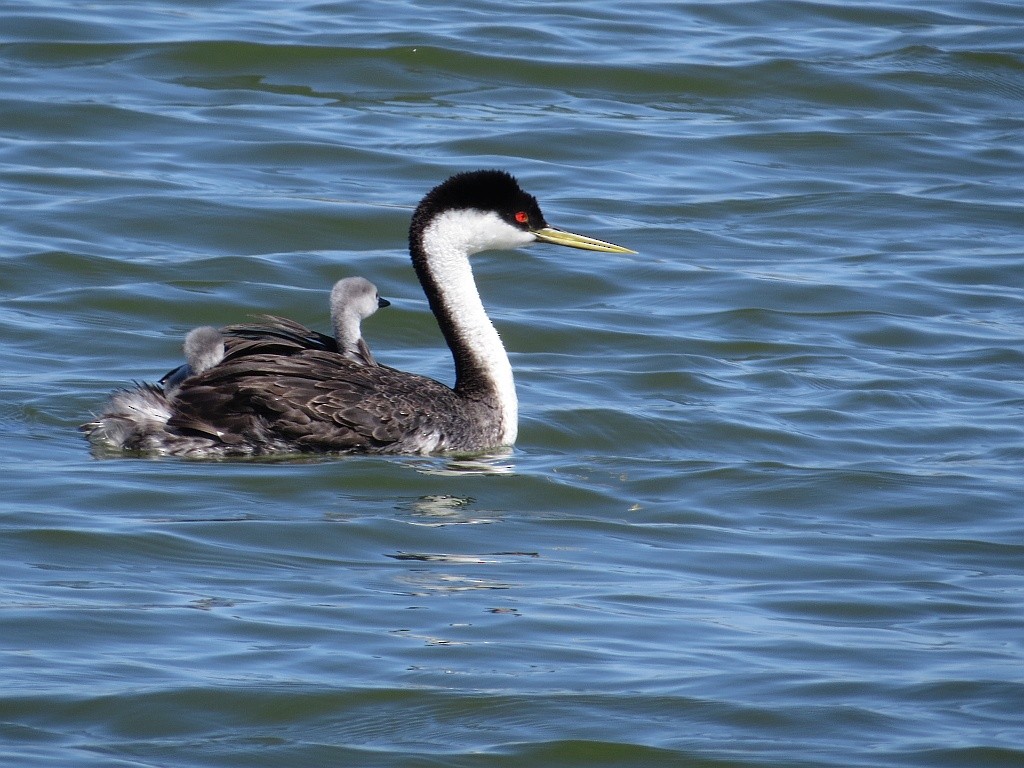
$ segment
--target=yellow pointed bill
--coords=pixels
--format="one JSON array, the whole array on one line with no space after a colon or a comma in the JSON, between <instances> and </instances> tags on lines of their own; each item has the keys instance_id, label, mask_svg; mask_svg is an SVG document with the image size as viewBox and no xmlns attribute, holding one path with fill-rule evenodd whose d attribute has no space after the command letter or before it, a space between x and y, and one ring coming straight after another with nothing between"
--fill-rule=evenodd
<instances>
[{"instance_id":1,"label":"yellow pointed bill","mask_svg":"<svg viewBox=\"0 0 1024 768\"><path fill-rule=\"evenodd\" d=\"M538 241L581 249L604 252L617 253L627 253L634 254L638 252L627 248L586 236L573 233L551 227L546 227L532 231Z\"/></svg>"}]
</instances>

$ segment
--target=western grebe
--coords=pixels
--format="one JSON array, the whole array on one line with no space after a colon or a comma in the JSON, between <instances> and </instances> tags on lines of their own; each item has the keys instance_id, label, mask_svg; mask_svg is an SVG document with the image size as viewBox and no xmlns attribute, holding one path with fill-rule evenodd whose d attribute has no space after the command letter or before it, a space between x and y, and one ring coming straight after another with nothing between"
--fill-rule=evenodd
<instances>
[{"instance_id":1,"label":"western grebe","mask_svg":"<svg viewBox=\"0 0 1024 768\"><path fill-rule=\"evenodd\" d=\"M411 221L408 244L414 268L455 362L455 385L451 388L429 378L383 366L357 364L323 345L299 345L294 339L256 336L230 347L221 363L187 380L167 398L150 384L115 393L103 415L82 427L94 444L113 449L198 457L211 457L306 452L417 454L452 451L473 452L514 444L518 429L518 406L509 357L483 306L472 273L468 256L484 250L514 248L542 242L602 252L634 253L627 248L549 227L535 198L522 190L512 176L500 170L458 173L430 191L417 206Z\"/></svg>"},{"instance_id":2,"label":"western grebe","mask_svg":"<svg viewBox=\"0 0 1024 768\"><path fill-rule=\"evenodd\" d=\"M366 365L377 365L361 334L361 321L372 315L380 308L389 306L390 302L380 297L375 285L362 277L351 277L338 280L332 288L330 299L332 324L339 353L352 361Z\"/></svg>"},{"instance_id":3,"label":"western grebe","mask_svg":"<svg viewBox=\"0 0 1024 768\"><path fill-rule=\"evenodd\" d=\"M211 326L200 326L190 331L185 338L183 348L186 359L186 363L166 374L160 381L165 393L171 393L179 388L184 379L202 372L214 366L223 359L225 352L225 340L222 332Z\"/></svg>"}]
</instances>

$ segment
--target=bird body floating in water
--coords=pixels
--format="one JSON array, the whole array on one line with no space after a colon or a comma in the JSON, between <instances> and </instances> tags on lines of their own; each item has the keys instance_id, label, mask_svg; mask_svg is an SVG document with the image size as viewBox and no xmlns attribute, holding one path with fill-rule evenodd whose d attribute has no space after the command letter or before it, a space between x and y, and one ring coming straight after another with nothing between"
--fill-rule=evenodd
<instances>
[{"instance_id":1,"label":"bird body floating in water","mask_svg":"<svg viewBox=\"0 0 1024 768\"><path fill-rule=\"evenodd\" d=\"M272 318L279 333L239 335L244 341L230 344L221 362L183 381L170 396L151 384L115 393L104 414L82 427L94 444L108 449L197 457L213 457L301 453L424 454L442 452L479 452L515 443L518 430L518 404L508 355L482 304L470 267L469 256L484 250L517 248L539 242L610 253L634 253L627 248L549 227L535 198L522 190L512 176L500 170L458 173L430 191L417 206L410 224L409 247L414 268L455 362L455 384L451 388L432 379L381 365L367 365L340 355L333 341L289 321ZM231 325L224 330L230 338L235 332Z\"/></svg>"}]
</instances>

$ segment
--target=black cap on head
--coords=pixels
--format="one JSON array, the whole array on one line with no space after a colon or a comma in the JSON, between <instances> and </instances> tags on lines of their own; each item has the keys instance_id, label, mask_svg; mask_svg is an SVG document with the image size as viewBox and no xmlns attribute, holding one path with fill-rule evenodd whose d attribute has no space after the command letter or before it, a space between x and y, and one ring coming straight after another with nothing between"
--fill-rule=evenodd
<instances>
[{"instance_id":1,"label":"black cap on head","mask_svg":"<svg viewBox=\"0 0 1024 768\"><path fill-rule=\"evenodd\" d=\"M455 174L431 190L424 198L413 215L412 228L423 227L430 218L445 210L473 209L483 211L493 211L510 224L525 230L535 230L548 226L535 197L524 191L512 175L502 170L477 170Z\"/></svg>"}]
</instances>

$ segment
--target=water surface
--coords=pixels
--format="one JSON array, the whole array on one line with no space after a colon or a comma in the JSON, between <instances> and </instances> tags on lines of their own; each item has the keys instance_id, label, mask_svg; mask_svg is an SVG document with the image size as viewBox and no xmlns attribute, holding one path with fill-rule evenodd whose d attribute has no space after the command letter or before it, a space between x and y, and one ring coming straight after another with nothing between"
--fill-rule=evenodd
<instances>
[{"instance_id":1,"label":"water surface","mask_svg":"<svg viewBox=\"0 0 1024 768\"><path fill-rule=\"evenodd\" d=\"M8 4L0 13L0 329L0 419L5 493L0 505L0 762L13 765L710 766L1010 766L1024 762L1024 481L1024 204L1024 12L1012 3L768 2L709 3L294 3ZM327 330L327 290L340 276L365 275L394 303L364 327L379 361L451 381L451 364L403 250L410 211L424 191L456 170L505 167L538 197L551 223L636 248L636 257L543 247L477 257L479 288L511 354L521 401L521 437L513 452L466 463L438 457L209 462L94 457L77 431L115 387L158 378L177 363L186 330L270 311Z\"/></svg>"}]
</instances>

